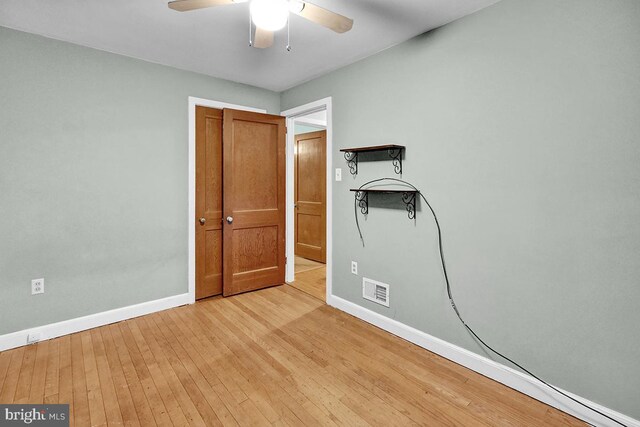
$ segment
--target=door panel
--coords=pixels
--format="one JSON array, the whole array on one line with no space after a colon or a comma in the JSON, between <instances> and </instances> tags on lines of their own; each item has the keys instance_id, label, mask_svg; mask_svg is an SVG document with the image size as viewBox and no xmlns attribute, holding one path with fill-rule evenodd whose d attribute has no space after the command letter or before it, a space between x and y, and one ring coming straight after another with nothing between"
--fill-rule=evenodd
<instances>
[{"instance_id":1,"label":"door panel","mask_svg":"<svg viewBox=\"0 0 640 427\"><path fill-rule=\"evenodd\" d=\"M295 174L294 178L295 220L295 254L302 257L325 263L326 259L326 131L321 131L295 135Z\"/></svg>"},{"instance_id":2,"label":"door panel","mask_svg":"<svg viewBox=\"0 0 640 427\"><path fill-rule=\"evenodd\" d=\"M236 119L233 124L233 135L234 141L232 154L233 164L229 172L232 177L234 188L232 198L235 211L254 211L262 209L278 209L278 195L277 191L278 179L278 171L276 167L278 159L278 125L251 122Z\"/></svg>"},{"instance_id":3,"label":"door panel","mask_svg":"<svg viewBox=\"0 0 640 427\"><path fill-rule=\"evenodd\" d=\"M231 217L232 221L224 221L223 245L224 275L223 295L227 296L284 283L285 269L285 117L236 110L224 109L223 114L223 149L224 175L223 180L224 218Z\"/></svg>"},{"instance_id":4,"label":"door panel","mask_svg":"<svg viewBox=\"0 0 640 427\"><path fill-rule=\"evenodd\" d=\"M196 298L201 299L222 293L222 220L222 110L196 106L196 243Z\"/></svg>"}]
</instances>

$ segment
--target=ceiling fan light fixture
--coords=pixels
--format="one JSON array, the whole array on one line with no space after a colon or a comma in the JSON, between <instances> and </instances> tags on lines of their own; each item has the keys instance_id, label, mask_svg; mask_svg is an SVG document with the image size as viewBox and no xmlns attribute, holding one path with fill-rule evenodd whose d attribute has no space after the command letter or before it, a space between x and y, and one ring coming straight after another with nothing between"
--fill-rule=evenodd
<instances>
[{"instance_id":1,"label":"ceiling fan light fixture","mask_svg":"<svg viewBox=\"0 0 640 427\"><path fill-rule=\"evenodd\" d=\"M259 28L270 31L276 31L281 29L286 25L289 14L289 2L286 0L251 0L250 6L250 10L253 23Z\"/></svg>"},{"instance_id":2,"label":"ceiling fan light fixture","mask_svg":"<svg viewBox=\"0 0 640 427\"><path fill-rule=\"evenodd\" d=\"M289 0L289 8L290 12L298 14L299 13L304 9L305 4L303 1L295 0Z\"/></svg>"}]
</instances>

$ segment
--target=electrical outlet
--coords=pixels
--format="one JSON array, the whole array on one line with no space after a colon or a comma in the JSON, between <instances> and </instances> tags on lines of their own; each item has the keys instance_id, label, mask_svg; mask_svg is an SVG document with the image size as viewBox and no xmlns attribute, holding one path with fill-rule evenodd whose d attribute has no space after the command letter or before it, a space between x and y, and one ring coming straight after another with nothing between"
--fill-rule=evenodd
<instances>
[{"instance_id":1,"label":"electrical outlet","mask_svg":"<svg viewBox=\"0 0 640 427\"><path fill-rule=\"evenodd\" d=\"M342 169L340 168L336 168L335 173L335 180L338 181L342 181Z\"/></svg>"},{"instance_id":2,"label":"electrical outlet","mask_svg":"<svg viewBox=\"0 0 640 427\"><path fill-rule=\"evenodd\" d=\"M38 294L42 294L45 292L44 287L44 278L39 278L41 279L35 279L31 281L32 296L33 295Z\"/></svg>"},{"instance_id":3,"label":"electrical outlet","mask_svg":"<svg viewBox=\"0 0 640 427\"><path fill-rule=\"evenodd\" d=\"M39 332L31 332L33 333L29 333L27 339L27 343L30 344L38 342L41 340L41 333Z\"/></svg>"},{"instance_id":4,"label":"electrical outlet","mask_svg":"<svg viewBox=\"0 0 640 427\"><path fill-rule=\"evenodd\" d=\"M358 273L358 265L356 261L352 261L351 264L351 273L355 275L359 274Z\"/></svg>"}]
</instances>

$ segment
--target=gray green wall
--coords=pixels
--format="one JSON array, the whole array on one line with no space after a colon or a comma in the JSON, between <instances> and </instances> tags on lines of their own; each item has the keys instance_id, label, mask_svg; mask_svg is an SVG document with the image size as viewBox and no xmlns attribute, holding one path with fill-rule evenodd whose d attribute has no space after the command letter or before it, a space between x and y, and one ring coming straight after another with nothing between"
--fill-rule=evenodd
<instances>
[{"instance_id":1,"label":"gray green wall","mask_svg":"<svg viewBox=\"0 0 640 427\"><path fill-rule=\"evenodd\" d=\"M350 66L282 93L282 108L287 109L329 96L333 96L333 164L343 169L343 182L334 182L333 279L334 294L477 353L487 355L457 321L448 302L438 257L434 223L425 205L420 203L415 223L408 220L402 206L378 199L361 225L367 247L360 244L354 222L352 187L378 177L394 176L390 162L360 162L357 178L351 179L338 148L391 143L407 145L403 178L415 184L431 200L444 230L444 248L455 297L464 317L484 339L556 385L640 419L640 332L640 192L640 3L636 0L504 0L498 4ZM361 275L391 284L389 309L361 299ZM360 277L350 274L350 260L358 260Z\"/></svg>"},{"instance_id":2,"label":"gray green wall","mask_svg":"<svg viewBox=\"0 0 640 427\"><path fill-rule=\"evenodd\" d=\"M279 113L280 94L11 30L0 27L0 335L15 331L187 292L188 136L187 96L193 96L264 108L271 113ZM30 296L30 280L45 277L45 295Z\"/></svg>"}]
</instances>

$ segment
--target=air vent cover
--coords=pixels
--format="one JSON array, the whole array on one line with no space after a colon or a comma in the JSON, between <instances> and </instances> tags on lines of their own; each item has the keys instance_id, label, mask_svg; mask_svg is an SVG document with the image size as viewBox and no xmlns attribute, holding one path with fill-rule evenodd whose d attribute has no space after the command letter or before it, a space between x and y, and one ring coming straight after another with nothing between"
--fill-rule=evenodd
<instances>
[{"instance_id":1,"label":"air vent cover","mask_svg":"<svg viewBox=\"0 0 640 427\"><path fill-rule=\"evenodd\" d=\"M389 285L384 283L379 282L368 278L363 278L363 298L377 303L385 306L389 308Z\"/></svg>"}]
</instances>

